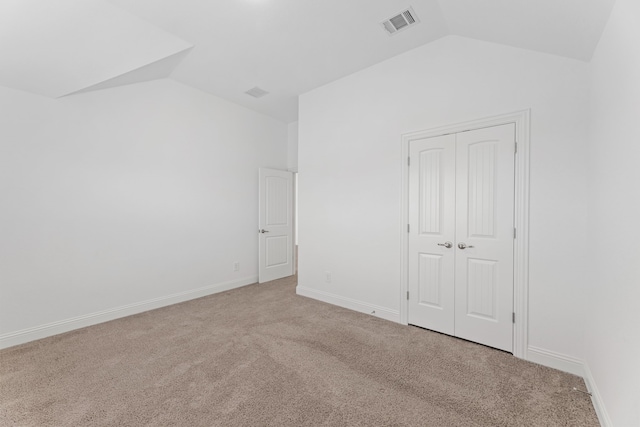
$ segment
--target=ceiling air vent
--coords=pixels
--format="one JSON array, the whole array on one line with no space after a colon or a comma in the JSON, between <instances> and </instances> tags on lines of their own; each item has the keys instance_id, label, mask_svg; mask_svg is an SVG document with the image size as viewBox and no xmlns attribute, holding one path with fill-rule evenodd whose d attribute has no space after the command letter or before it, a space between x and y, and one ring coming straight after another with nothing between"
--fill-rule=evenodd
<instances>
[{"instance_id":1,"label":"ceiling air vent","mask_svg":"<svg viewBox=\"0 0 640 427\"><path fill-rule=\"evenodd\" d=\"M270 93L258 87L254 87L254 88L247 90L245 93L255 98L260 98Z\"/></svg>"},{"instance_id":2,"label":"ceiling air vent","mask_svg":"<svg viewBox=\"0 0 640 427\"><path fill-rule=\"evenodd\" d=\"M419 20L412 7L404 11L403 11L387 20L380 23L389 35L393 35L419 22Z\"/></svg>"}]
</instances>

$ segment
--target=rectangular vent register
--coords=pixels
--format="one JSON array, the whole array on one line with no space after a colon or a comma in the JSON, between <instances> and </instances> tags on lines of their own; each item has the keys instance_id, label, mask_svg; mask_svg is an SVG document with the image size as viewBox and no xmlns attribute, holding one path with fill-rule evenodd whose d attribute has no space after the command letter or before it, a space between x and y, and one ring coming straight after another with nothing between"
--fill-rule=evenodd
<instances>
[{"instance_id":1,"label":"rectangular vent register","mask_svg":"<svg viewBox=\"0 0 640 427\"><path fill-rule=\"evenodd\" d=\"M412 7L408 8L410 9L405 10L394 16L380 23L389 35L393 35L414 25L418 23L419 21L416 14Z\"/></svg>"}]
</instances>

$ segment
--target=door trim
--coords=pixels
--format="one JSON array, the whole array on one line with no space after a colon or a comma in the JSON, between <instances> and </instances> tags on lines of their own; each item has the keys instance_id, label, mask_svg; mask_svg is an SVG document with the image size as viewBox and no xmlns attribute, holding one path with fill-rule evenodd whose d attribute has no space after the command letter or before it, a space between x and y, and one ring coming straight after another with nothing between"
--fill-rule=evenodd
<instances>
[{"instance_id":1,"label":"door trim","mask_svg":"<svg viewBox=\"0 0 640 427\"><path fill-rule=\"evenodd\" d=\"M514 298L515 324L513 330L513 355L526 360L528 343L528 297L529 275L529 189L530 123L530 109L492 117L403 134L401 140L401 171L401 266L400 313L400 323L408 325L408 302L406 298L408 287L408 238L407 227L409 215L408 205L409 177L408 159L410 142L414 140L512 123L516 126L517 153L515 157L515 185L514 224L518 234L514 242Z\"/></svg>"}]
</instances>

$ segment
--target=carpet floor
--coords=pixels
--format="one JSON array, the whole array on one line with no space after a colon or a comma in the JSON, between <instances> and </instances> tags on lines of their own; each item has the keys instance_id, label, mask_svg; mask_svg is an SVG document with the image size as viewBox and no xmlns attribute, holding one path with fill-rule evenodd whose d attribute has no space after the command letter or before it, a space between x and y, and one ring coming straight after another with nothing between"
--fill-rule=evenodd
<instances>
[{"instance_id":1,"label":"carpet floor","mask_svg":"<svg viewBox=\"0 0 640 427\"><path fill-rule=\"evenodd\" d=\"M414 327L404 326L295 295L295 277L253 285L89 327L0 351L0 426L466 426L599 426L590 397L572 390L586 388L581 378L517 359L508 353Z\"/></svg>"}]
</instances>

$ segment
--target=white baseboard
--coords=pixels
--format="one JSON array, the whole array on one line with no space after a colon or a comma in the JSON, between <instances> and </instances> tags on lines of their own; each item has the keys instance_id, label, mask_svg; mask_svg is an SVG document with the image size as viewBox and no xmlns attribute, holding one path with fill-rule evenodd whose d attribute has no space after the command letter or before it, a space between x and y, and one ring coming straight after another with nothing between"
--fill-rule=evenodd
<instances>
[{"instance_id":1,"label":"white baseboard","mask_svg":"<svg viewBox=\"0 0 640 427\"><path fill-rule=\"evenodd\" d=\"M602 427L614 427L604 405L604 403L597 387L591 371L587 363L584 363L584 378L587 388L592 394L592 402L600 423Z\"/></svg>"},{"instance_id":2,"label":"white baseboard","mask_svg":"<svg viewBox=\"0 0 640 427\"><path fill-rule=\"evenodd\" d=\"M353 299L305 287L298 285L296 288L296 294L345 308L363 313L368 314L398 323L400 322L400 316L399 311L393 310L383 307L367 303Z\"/></svg>"},{"instance_id":3,"label":"white baseboard","mask_svg":"<svg viewBox=\"0 0 640 427\"><path fill-rule=\"evenodd\" d=\"M5 334L0 335L0 349L6 348L70 331L81 328L151 310L194 299L252 284L258 281L258 276L250 276L242 279L224 282L196 289L169 295L89 314L50 323Z\"/></svg>"},{"instance_id":4,"label":"white baseboard","mask_svg":"<svg viewBox=\"0 0 640 427\"><path fill-rule=\"evenodd\" d=\"M529 346L527 352L526 360L582 377L584 377L584 362L580 359L533 346Z\"/></svg>"}]
</instances>

